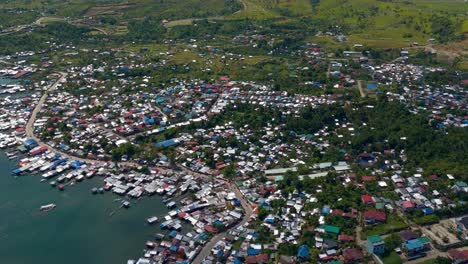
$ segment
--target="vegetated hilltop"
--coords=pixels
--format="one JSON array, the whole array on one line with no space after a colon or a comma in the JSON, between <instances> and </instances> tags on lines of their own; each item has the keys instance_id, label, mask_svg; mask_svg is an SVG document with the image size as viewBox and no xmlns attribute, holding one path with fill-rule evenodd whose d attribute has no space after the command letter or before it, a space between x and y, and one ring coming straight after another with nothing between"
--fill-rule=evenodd
<instances>
[{"instance_id":1,"label":"vegetated hilltop","mask_svg":"<svg viewBox=\"0 0 468 264\"><path fill-rule=\"evenodd\" d=\"M468 31L468 6L461 0L436 1L432 0L395 0L391 1L363 0L182 0L99 0L95 1L87 0L68 1L48 0L44 1L34 0L9 1L0 1L0 29L4 30L19 25L45 25L58 20L90 29L88 35L102 35L123 37L127 40L138 41L161 41L165 39L195 38L200 39L208 35L216 36L224 45L235 36L249 31L274 36L277 41L284 41L283 47L291 48L305 42L315 42L333 52L338 49L345 50L357 43L371 48L407 48L416 43L430 51L434 51L444 56L445 60L452 63L458 55L466 56L465 37Z\"/></svg>"},{"instance_id":2,"label":"vegetated hilltop","mask_svg":"<svg viewBox=\"0 0 468 264\"><path fill-rule=\"evenodd\" d=\"M468 6L461 0L436 1L432 0L399 0L387 1L365 0L215 0L131 0L124 1L118 0L81 0L67 1L49 0L44 1L34 0L26 0L14 1L0 1L0 26L8 26L16 23L29 22L40 16L70 17L74 18L103 16L110 17L107 21L119 22L135 18L140 18L151 16L159 19L216 18L268 20L279 25L286 25L298 22L320 24L320 29L324 30L339 27L343 32L349 34L351 40L383 45L391 43L398 44L414 41L425 42L429 38L435 37L444 42L458 38L468 31L468 22L467 18Z\"/></svg>"},{"instance_id":3,"label":"vegetated hilltop","mask_svg":"<svg viewBox=\"0 0 468 264\"><path fill-rule=\"evenodd\" d=\"M319 21L323 28L339 26L344 33L350 34L350 39L356 41L367 42L371 44L382 45L388 44L392 45L406 43L410 41L426 42L428 38L436 37L441 41L453 40L460 37L461 33L466 33L468 29L468 22L467 18L468 6L462 1L453 0L449 1L418 0L404 1L399 0L389 1L361 0L246 0L246 1L261 7L273 17L281 16L287 21L307 18L312 20ZM255 18L253 12L248 15Z\"/></svg>"},{"instance_id":4,"label":"vegetated hilltop","mask_svg":"<svg viewBox=\"0 0 468 264\"><path fill-rule=\"evenodd\" d=\"M235 0L130 0L126 1L120 0L46 0L42 1L36 0L20 0L16 1L6 0L0 1L0 27L5 27L25 23L30 23L35 19L42 17L64 17L77 18L99 16L109 16L118 21L134 18L142 18L146 16L153 16L162 19L176 19L196 17L220 16L233 13L241 8L241 3ZM10 20L14 17L14 21Z\"/></svg>"}]
</instances>

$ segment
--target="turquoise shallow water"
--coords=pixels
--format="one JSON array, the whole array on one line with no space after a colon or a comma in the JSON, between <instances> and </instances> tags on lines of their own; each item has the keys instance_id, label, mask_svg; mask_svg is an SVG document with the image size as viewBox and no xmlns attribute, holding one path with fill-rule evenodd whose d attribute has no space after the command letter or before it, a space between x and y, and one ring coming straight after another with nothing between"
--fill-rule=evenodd
<instances>
[{"instance_id":1,"label":"turquoise shallow water","mask_svg":"<svg viewBox=\"0 0 468 264\"><path fill-rule=\"evenodd\" d=\"M131 208L127 209L118 208L120 204L113 201L119 197L109 192L102 195L92 195L90 191L92 187L101 186L102 178L96 177L66 188L63 193L52 187L46 182L40 183L40 176L22 176L16 179L10 174L16 163L9 161L0 151L0 263L17 264L42 263L53 264L80 264L125 263L128 258L136 259L140 256L146 241L159 231L157 225L149 227L146 223L146 218L153 215L161 216L168 211L158 196L144 197L139 201L131 200ZM39 206L50 203L57 203L57 208L49 212L39 212ZM113 217L108 216L111 211L115 211Z\"/></svg>"}]
</instances>

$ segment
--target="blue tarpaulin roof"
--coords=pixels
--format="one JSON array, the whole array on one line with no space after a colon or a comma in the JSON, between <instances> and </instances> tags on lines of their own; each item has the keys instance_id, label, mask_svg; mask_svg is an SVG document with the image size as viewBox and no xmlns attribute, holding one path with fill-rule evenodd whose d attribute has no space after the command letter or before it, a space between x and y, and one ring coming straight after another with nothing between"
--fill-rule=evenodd
<instances>
[{"instance_id":1,"label":"blue tarpaulin roof","mask_svg":"<svg viewBox=\"0 0 468 264\"><path fill-rule=\"evenodd\" d=\"M26 139L28 140L24 141L24 145L25 147L29 147L37 145L37 141L34 139Z\"/></svg>"},{"instance_id":2,"label":"blue tarpaulin roof","mask_svg":"<svg viewBox=\"0 0 468 264\"><path fill-rule=\"evenodd\" d=\"M252 248L248 248L247 253L249 256L258 255L260 252L260 250Z\"/></svg>"},{"instance_id":3,"label":"blue tarpaulin roof","mask_svg":"<svg viewBox=\"0 0 468 264\"><path fill-rule=\"evenodd\" d=\"M178 250L178 246L174 245L170 247L170 250L174 252L176 252Z\"/></svg>"},{"instance_id":4,"label":"blue tarpaulin roof","mask_svg":"<svg viewBox=\"0 0 468 264\"><path fill-rule=\"evenodd\" d=\"M179 143L174 140L175 139L170 139L168 140L162 141L155 144L157 148L158 147L167 147L174 146L178 144Z\"/></svg>"},{"instance_id":5,"label":"blue tarpaulin roof","mask_svg":"<svg viewBox=\"0 0 468 264\"><path fill-rule=\"evenodd\" d=\"M298 257L303 258L307 258L309 256L310 252L310 251L307 245L303 245L299 247L298 252Z\"/></svg>"},{"instance_id":6,"label":"blue tarpaulin roof","mask_svg":"<svg viewBox=\"0 0 468 264\"><path fill-rule=\"evenodd\" d=\"M177 231L172 231L169 233L169 237L173 237L177 236Z\"/></svg>"},{"instance_id":7,"label":"blue tarpaulin roof","mask_svg":"<svg viewBox=\"0 0 468 264\"><path fill-rule=\"evenodd\" d=\"M70 163L70 166L75 169L79 169L84 163L85 162L78 161L74 161Z\"/></svg>"}]
</instances>

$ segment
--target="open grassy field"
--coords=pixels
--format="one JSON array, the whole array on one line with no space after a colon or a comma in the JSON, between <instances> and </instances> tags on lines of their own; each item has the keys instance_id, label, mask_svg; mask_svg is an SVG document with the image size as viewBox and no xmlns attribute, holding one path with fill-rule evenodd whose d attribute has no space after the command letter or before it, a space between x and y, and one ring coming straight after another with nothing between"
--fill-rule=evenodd
<instances>
[{"instance_id":1,"label":"open grassy field","mask_svg":"<svg viewBox=\"0 0 468 264\"><path fill-rule=\"evenodd\" d=\"M362 237L367 237L373 235L382 235L386 234L400 230L402 230L408 226L398 215L392 214L388 214L387 222L384 224L380 224L375 226L369 227L365 230L364 231L363 230Z\"/></svg>"},{"instance_id":2,"label":"open grassy field","mask_svg":"<svg viewBox=\"0 0 468 264\"><path fill-rule=\"evenodd\" d=\"M448 16L456 25L456 31L460 33L468 31L468 5L462 0L445 0L441 1L431 0L416 0L406 1L402 0L390 1L362 0L322 0L318 1L308 0L245 0L248 8L232 18L247 17L255 19L267 19L280 16L289 20L302 19L318 20L324 26L341 26L349 35L350 41L377 47L403 47L412 42L424 43L431 37L432 29L432 20L434 16Z\"/></svg>"},{"instance_id":3,"label":"open grassy field","mask_svg":"<svg viewBox=\"0 0 468 264\"><path fill-rule=\"evenodd\" d=\"M457 31L462 32L465 30L466 12L468 12L468 5L462 3L462 1L427 1L423 0L407 1L395 1L389 2L369 0L356 0L352 1L340 0L329 0L320 2L313 17L327 21L333 21L347 30L350 34L351 40L372 46L383 46L387 47L390 44L394 46L404 46L408 43L413 41L424 43L431 37L431 28L433 15L449 16L457 25Z\"/></svg>"},{"instance_id":4,"label":"open grassy field","mask_svg":"<svg viewBox=\"0 0 468 264\"><path fill-rule=\"evenodd\" d=\"M389 255L383 258L382 259L383 263L386 264L401 264L402 262L401 258L400 257L397 253L393 252L392 251Z\"/></svg>"},{"instance_id":5,"label":"open grassy field","mask_svg":"<svg viewBox=\"0 0 468 264\"><path fill-rule=\"evenodd\" d=\"M110 34L121 35L126 34L126 23L131 20L144 18L149 16L170 21L164 25L168 28L179 26L190 26L194 21L207 18L211 20L230 20L249 19L261 25L273 25L277 27L288 28L288 32L304 30L304 35L310 40L332 48L343 48L358 43L371 47L384 48L396 48L409 47L414 41L426 46L427 40L434 37L432 20L440 16L446 17L454 24L456 36L468 31L468 5L462 0L396 0L390 1L368 0L0 0L0 9L7 10L0 13L0 28L14 25L31 23L41 16L62 18L69 17L73 19L111 17L117 21L111 25L100 25L96 23L92 26ZM338 31L346 35L349 41L341 43L328 36L313 37L313 29L323 31ZM21 7L22 13L11 13Z\"/></svg>"}]
</instances>

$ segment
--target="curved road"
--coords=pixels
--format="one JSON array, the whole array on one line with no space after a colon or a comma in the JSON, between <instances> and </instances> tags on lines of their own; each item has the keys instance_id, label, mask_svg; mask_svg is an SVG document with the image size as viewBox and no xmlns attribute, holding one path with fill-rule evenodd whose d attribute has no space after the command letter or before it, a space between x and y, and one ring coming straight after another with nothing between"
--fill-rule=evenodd
<instances>
[{"instance_id":1,"label":"curved road","mask_svg":"<svg viewBox=\"0 0 468 264\"><path fill-rule=\"evenodd\" d=\"M96 160L81 158L68 154L50 146L34 135L34 131L33 126L37 118L37 114L41 111L42 107L48 96L49 92L55 90L61 82L65 80L67 73L63 72L59 72L60 77L46 89L33 110L27 123L25 128L27 137L35 139L40 146L45 146L57 153L59 153L64 157L85 162L89 164L104 164L107 162ZM236 198L240 200L245 213L242 219L239 223L222 233L216 235L205 245L193 261L194 264L200 264L210 253L215 244L224 238L224 237L229 230L236 228L245 224L248 222L252 214L253 210L251 206L237 187L236 185L226 182L229 187L228 189L235 193ZM201 175L185 168L186 167L181 167L184 172L198 176L206 179L207 175ZM122 165L135 167L140 165L130 162L121 162ZM162 169L162 171L166 171L169 169Z\"/></svg>"},{"instance_id":2,"label":"curved road","mask_svg":"<svg viewBox=\"0 0 468 264\"><path fill-rule=\"evenodd\" d=\"M60 153L64 157L77 160L91 164L102 163L105 162L100 161L81 158L74 156L68 154L50 146L34 135L34 131L33 126L37 117L37 114L41 111L42 107L48 96L49 92L56 89L60 83L66 79L67 73L61 72L59 74L60 76L53 84L49 86L41 97L37 104L33 110L28 121L26 125L25 131L27 137L32 138L36 140L40 146L45 146L57 153Z\"/></svg>"},{"instance_id":3,"label":"curved road","mask_svg":"<svg viewBox=\"0 0 468 264\"><path fill-rule=\"evenodd\" d=\"M229 230L234 229L247 223L250 218L252 214L253 210L251 206L245 199L243 195L236 186L229 183L226 183L229 185L229 189L235 193L237 199L241 200L241 204L245 212L243 219L236 225L230 228L224 232L220 233L215 236L206 244L204 246L200 252L192 262L194 264L200 264L206 257L210 255L212 249L216 244L218 242L222 240L225 236Z\"/></svg>"}]
</instances>

